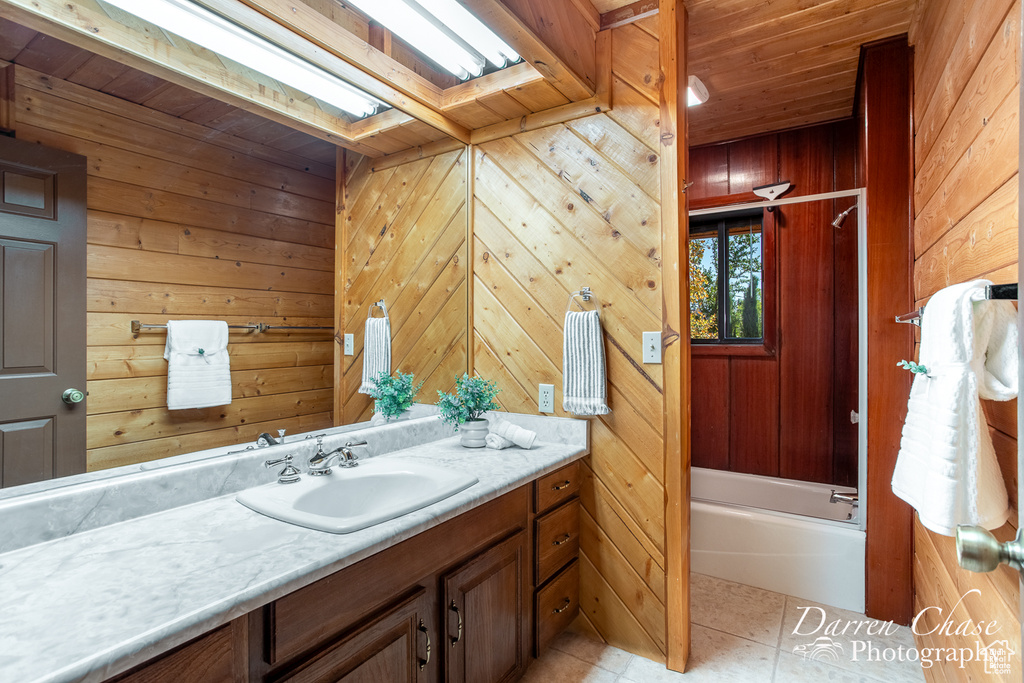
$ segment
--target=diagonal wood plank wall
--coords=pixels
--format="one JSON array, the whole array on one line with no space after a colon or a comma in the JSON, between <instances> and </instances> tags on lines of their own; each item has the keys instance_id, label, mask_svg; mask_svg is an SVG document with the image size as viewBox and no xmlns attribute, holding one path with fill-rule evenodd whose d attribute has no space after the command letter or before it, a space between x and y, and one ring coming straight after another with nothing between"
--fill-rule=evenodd
<instances>
[{"instance_id":1,"label":"diagonal wood plank wall","mask_svg":"<svg viewBox=\"0 0 1024 683\"><path fill-rule=\"evenodd\" d=\"M255 439L261 432L309 430L331 425L332 382L329 332L234 333L230 337L233 402L225 407L176 411L166 410L165 334L156 330L132 338L130 320L164 324L168 319L223 319L231 323L265 322L280 325L331 325L332 297L334 167L245 140L23 67L15 65L17 138L88 156L88 374L87 467L95 470Z\"/></svg>"},{"instance_id":2,"label":"diagonal wood plank wall","mask_svg":"<svg viewBox=\"0 0 1024 683\"><path fill-rule=\"evenodd\" d=\"M1016 281L1018 253L1018 182L1020 1L1002 0L975 4L954 0L929 0L920 3L909 35L916 51L914 100L915 156L914 296L920 306L940 287L984 277L998 283ZM940 607L945 615L968 590L978 589L980 594L969 595L955 614L956 621L999 622L1000 632L979 638L986 646L997 640L1008 639L1013 650L1019 650L1019 576L1005 565L990 574L973 574L957 566L953 539L930 532L916 522L914 558L915 612L930 606ZM984 402L985 414L1013 506L1018 507L1016 401L1002 403ZM988 674L981 661L971 662L962 670L935 666L924 671L928 681L978 680L1021 681L1021 654L1011 656L1012 671L999 675ZM975 637L930 634L917 637L919 646L975 647ZM994 533L1003 542L1014 536L1018 516L1012 512L1011 521ZM928 633L942 622L930 609L919 632Z\"/></svg>"},{"instance_id":3,"label":"diagonal wood plank wall","mask_svg":"<svg viewBox=\"0 0 1024 683\"><path fill-rule=\"evenodd\" d=\"M344 245L338 293L343 332L353 333L355 355L340 357L339 420L345 424L370 418L373 400L358 392L362 374L363 329L369 306L383 297L388 307L392 334L392 368L414 373L424 383L418 398L423 403L436 403L438 390L450 391L456 377L467 370L467 177L465 148L379 171L370 170L371 159L360 157L348 164L339 238Z\"/></svg>"},{"instance_id":4,"label":"diagonal wood plank wall","mask_svg":"<svg viewBox=\"0 0 1024 683\"><path fill-rule=\"evenodd\" d=\"M485 143L474 149L473 264L473 360L475 372L498 381L503 391L498 398L506 410L537 413L537 383L555 384L557 415L561 410L562 325L570 292L590 285L601 307L606 343L611 414L591 420L591 456L585 460L581 528L581 602L583 624L617 647L664 662L666 649L665 514L662 367L641 365L641 332L662 329L657 17L613 31L613 111Z\"/></svg>"}]
</instances>

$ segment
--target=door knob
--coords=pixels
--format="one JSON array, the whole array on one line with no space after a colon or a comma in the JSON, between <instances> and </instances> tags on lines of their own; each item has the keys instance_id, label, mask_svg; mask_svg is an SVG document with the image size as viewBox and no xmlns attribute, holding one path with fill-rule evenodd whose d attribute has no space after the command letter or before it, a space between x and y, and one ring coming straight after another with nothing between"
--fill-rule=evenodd
<instances>
[{"instance_id":1,"label":"door knob","mask_svg":"<svg viewBox=\"0 0 1024 683\"><path fill-rule=\"evenodd\" d=\"M957 526L956 537L957 562L961 567L974 572L989 572L995 570L1002 562L1019 571L1024 571L1024 544L1022 544L1022 533L1024 529L1019 530L1015 539L1002 544L988 531L979 526Z\"/></svg>"},{"instance_id":2,"label":"door knob","mask_svg":"<svg viewBox=\"0 0 1024 683\"><path fill-rule=\"evenodd\" d=\"M80 390L73 388L67 388L62 395L62 401L69 405L77 404L84 400L86 394Z\"/></svg>"}]
</instances>

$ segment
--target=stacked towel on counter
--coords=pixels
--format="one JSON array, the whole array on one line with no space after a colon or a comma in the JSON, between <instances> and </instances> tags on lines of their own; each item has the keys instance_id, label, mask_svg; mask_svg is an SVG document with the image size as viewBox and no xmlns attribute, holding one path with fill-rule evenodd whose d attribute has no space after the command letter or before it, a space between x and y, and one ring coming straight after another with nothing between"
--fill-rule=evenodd
<instances>
[{"instance_id":1,"label":"stacked towel on counter","mask_svg":"<svg viewBox=\"0 0 1024 683\"><path fill-rule=\"evenodd\" d=\"M508 445L516 445L524 449L531 449L536 439L536 433L503 420L499 419L493 419L490 425L489 432L489 436L494 436L508 442Z\"/></svg>"},{"instance_id":2,"label":"stacked towel on counter","mask_svg":"<svg viewBox=\"0 0 1024 683\"><path fill-rule=\"evenodd\" d=\"M607 404L606 370L602 330L598 311L577 312L568 311L565 318L563 342L563 409L574 415L603 415L611 412Z\"/></svg>"},{"instance_id":3,"label":"stacked towel on counter","mask_svg":"<svg viewBox=\"0 0 1024 683\"><path fill-rule=\"evenodd\" d=\"M391 373L391 336L390 323L386 308L382 307L385 316L381 318L368 317L365 324L363 358L362 384L358 389L358 393L369 394L376 388L376 380L381 372Z\"/></svg>"},{"instance_id":4,"label":"stacked towel on counter","mask_svg":"<svg viewBox=\"0 0 1024 683\"><path fill-rule=\"evenodd\" d=\"M984 301L987 279L951 286L936 293L928 302L923 315L919 362L926 372L915 375L892 484L893 492L916 508L923 525L936 533L952 536L958 524L976 525L991 529L1004 525L1009 513L1007 494L979 398L1004 401L1014 398L1018 391L1018 338L1015 307L1011 301Z\"/></svg>"},{"instance_id":5,"label":"stacked towel on counter","mask_svg":"<svg viewBox=\"0 0 1024 683\"><path fill-rule=\"evenodd\" d=\"M485 437L485 444L487 448L498 450L508 448L514 445L513 442L490 431Z\"/></svg>"},{"instance_id":6,"label":"stacked towel on counter","mask_svg":"<svg viewBox=\"0 0 1024 683\"><path fill-rule=\"evenodd\" d=\"M229 356L227 351L228 327L224 321L168 321L164 357L168 362L168 382L167 407L172 410L209 407L230 404L232 395Z\"/></svg>"}]
</instances>

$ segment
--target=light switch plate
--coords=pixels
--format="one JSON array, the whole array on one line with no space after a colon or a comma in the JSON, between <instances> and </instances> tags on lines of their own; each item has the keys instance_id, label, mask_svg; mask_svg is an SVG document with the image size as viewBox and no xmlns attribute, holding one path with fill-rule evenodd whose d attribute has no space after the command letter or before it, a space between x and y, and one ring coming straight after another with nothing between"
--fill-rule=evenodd
<instances>
[{"instance_id":1,"label":"light switch plate","mask_svg":"<svg viewBox=\"0 0 1024 683\"><path fill-rule=\"evenodd\" d=\"M661 332L648 332L644 331L642 335L643 351L642 355L643 363L648 364L659 364L662 362L661 351Z\"/></svg>"},{"instance_id":2,"label":"light switch plate","mask_svg":"<svg viewBox=\"0 0 1024 683\"><path fill-rule=\"evenodd\" d=\"M346 333L344 336L344 354L348 356L354 355L354 341L352 333Z\"/></svg>"},{"instance_id":3,"label":"light switch plate","mask_svg":"<svg viewBox=\"0 0 1024 683\"><path fill-rule=\"evenodd\" d=\"M539 412L544 413L554 413L554 386L551 384L539 384Z\"/></svg>"}]
</instances>

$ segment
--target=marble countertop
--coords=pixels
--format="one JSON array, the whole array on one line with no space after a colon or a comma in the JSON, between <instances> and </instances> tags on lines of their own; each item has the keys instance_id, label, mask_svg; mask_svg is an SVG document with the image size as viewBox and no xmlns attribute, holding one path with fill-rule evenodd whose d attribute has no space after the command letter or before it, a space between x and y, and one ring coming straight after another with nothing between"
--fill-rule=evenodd
<instances>
[{"instance_id":1,"label":"marble countertop","mask_svg":"<svg viewBox=\"0 0 1024 683\"><path fill-rule=\"evenodd\" d=\"M0 554L0 680L28 682L102 681L265 604L495 498L587 454L586 437L538 442L533 449L465 449L452 437L376 457L424 458L437 464L472 473L480 482L456 495L415 512L352 534L337 535L310 530L265 517L239 504L231 493Z\"/></svg>"}]
</instances>

